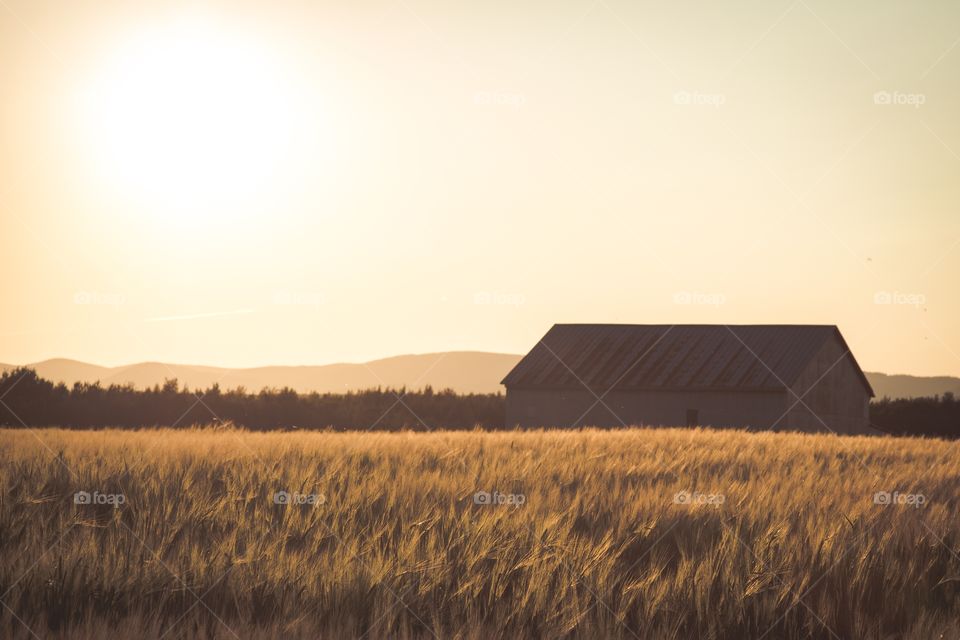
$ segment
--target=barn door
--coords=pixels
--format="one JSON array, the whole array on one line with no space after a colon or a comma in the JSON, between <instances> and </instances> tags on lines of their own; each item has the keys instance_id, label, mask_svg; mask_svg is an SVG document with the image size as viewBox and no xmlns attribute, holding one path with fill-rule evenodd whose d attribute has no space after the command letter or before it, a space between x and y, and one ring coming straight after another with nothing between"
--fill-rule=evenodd
<instances>
[{"instance_id":1,"label":"barn door","mask_svg":"<svg viewBox=\"0 0 960 640\"><path fill-rule=\"evenodd\" d=\"M686 409L686 426L691 427L699 426L699 409Z\"/></svg>"}]
</instances>

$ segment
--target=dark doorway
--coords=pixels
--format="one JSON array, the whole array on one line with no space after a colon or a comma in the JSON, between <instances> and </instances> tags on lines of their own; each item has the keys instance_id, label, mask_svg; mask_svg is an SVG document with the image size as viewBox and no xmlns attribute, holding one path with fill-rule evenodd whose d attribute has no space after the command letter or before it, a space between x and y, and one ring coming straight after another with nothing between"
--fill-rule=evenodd
<instances>
[{"instance_id":1,"label":"dark doorway","mask_svg":"<svg viewBox=\"0 0 960 640\"><path fill-rule=\"evenodd\" d=\"M699 409L686 409L686 426L690 427L699 426Z\"/></svg>"}]
</instances>

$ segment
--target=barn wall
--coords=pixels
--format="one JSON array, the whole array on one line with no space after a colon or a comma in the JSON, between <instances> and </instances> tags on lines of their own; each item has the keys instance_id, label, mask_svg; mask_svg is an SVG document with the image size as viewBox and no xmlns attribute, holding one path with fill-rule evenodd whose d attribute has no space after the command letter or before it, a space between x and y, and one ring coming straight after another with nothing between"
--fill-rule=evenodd
<instances>
[{"instance_id":1,"label":"barn wall","mask_svg":"<svg viewBox=\"0 0 960 640\"><path fill-rule=\"evenodd\" d=\"M789 430L812 431L825 431L824 424L836 433L845 434L878 433L869 427L869 393L859 377L855 363L849 354L843 356L846 350L840 338L835 336L828 341L799 377L792 389L795 394L788 394L788 407L796 403L796 397L800 396L809 409L800 404L789 410L781 426Z\"/></svg>"},{"instance_id":2,"label":"barn wall","mask_svg":"<svg viewBox=\"0 0 960 640\"><path fill-rule=\"evenodd\" d=\"M621 419L629 425L674 426L686 426L688 408L698 410L700 426L770 428L786 409L786 392L668 391L613 391L602 398L610 410L599 404L587 412L597 399L585 389L575 390L508 389L506 397L507 426L535 427L540 426L570 427L575 426L621 426Z\"/></svg>"}]
</instances>

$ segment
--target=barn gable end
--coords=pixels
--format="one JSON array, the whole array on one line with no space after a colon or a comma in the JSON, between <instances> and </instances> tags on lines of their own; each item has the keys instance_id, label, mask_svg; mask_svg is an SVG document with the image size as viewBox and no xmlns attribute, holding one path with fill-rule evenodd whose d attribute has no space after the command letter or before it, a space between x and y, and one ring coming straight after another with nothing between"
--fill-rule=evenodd
<instances>
[{"instance_id":1,"label":"barn gable end","mask_svg":"<svg viewBox=\"0 0 960 640\"><path fill-rule=\"evenodd\" d=\"M780 424L781 428L800 431L825 430L847 434L873 434L877 432L869 426L869 403L874 394L873 390L841 334L837 331L816 353L790 388L787 412Z\"/></svg>"}]
</instances>

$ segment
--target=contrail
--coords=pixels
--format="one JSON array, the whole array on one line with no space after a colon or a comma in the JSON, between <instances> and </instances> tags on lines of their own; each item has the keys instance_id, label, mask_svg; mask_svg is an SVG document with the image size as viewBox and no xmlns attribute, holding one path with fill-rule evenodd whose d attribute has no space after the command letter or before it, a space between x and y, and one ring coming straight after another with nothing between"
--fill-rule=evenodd
<instances>
[{"instance_id":1,"label":"contrail","mask_svg":"<svg viewBox=\"0 0 960 640\"><path fill-rule=\"evenodd\" d=\"M255 312L255 309L239 309L237 310L212 312L187 315L168 316L149 318L145 319L145 322L159 322L185 320L236 315L248 314Z\"/></svg>"}]
</instances>

